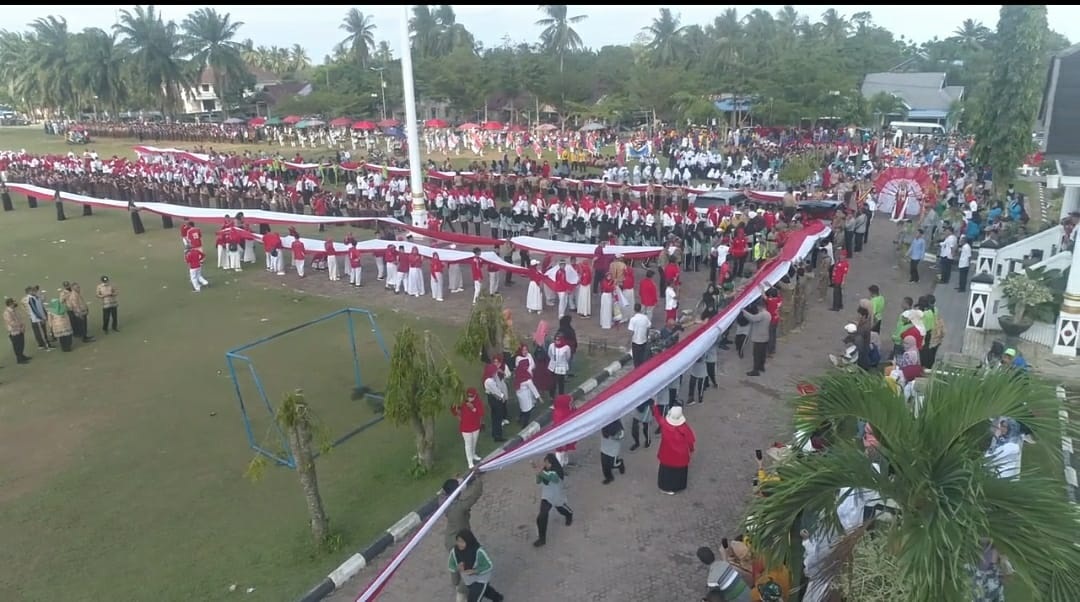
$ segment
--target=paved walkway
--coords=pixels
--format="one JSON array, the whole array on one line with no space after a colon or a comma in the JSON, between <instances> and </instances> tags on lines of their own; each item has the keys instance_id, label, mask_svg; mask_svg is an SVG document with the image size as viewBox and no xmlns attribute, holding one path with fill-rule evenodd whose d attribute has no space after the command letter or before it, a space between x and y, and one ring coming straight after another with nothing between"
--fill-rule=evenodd
<instances>
[{"instance_id":1,"label":"paved walkway","mask_svg":"<svg viewBox=\"0 0 1080 602\"><path fill-rule=\"evenodd\" d=\"M802 331L781 340L778 352L763 378L746 377L750 359L739 360L732 351L721 355L720 390L707 392L705 404L688 408L688 420L698 434L698 446L691 468L689 489L678 496L663 496L656 487L656 446L624 454L628 472L609 485L601 485L597 435L579 443L575 458L579 465L568 473L568 490L576 521L568 529L553 512L546 548L533 549L538 490L527 462L485 476L485 495L473 510L472 527L496 563L493 584L511 600L581 600L633 602L700 599L706 573L693 554L699 545L718 547L721 537L734 536L750 496L755 467L753 450L790 437L790 414L783 400L793 395L796 382L828 368L827 353L839 350L843 323L850 321L869 284L879 284L888 301L885 324L894 324L901 296L927 293L910 289L897 270L892 246L893 226L883 219L876 221L870 248L855 258L846 288L845 311L833 314L811 297L812 316ZM444 524L440 524L402 566L379 598L381 602L453 601L447 568L447 551L442 548ZM352 601L371 579L375 570L367 569L328 599L337 602ZM376 564L384 567L396 550L390 550Z\"/></svg>"}]
</instances>

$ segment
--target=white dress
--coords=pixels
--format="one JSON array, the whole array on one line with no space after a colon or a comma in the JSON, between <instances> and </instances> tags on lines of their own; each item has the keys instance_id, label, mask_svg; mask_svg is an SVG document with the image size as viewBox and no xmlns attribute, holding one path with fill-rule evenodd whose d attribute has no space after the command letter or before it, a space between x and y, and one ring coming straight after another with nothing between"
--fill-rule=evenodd
<instances>
[{"instance_id":1,"label":"white dress","mask_svg":"<svg viewBox=\"0 0 1080 602\"><path fill-rule=\"evenodd\" d=\"M600 297L600 327L603 329L611 329L613 324L613 309L614 297L613 293L603 292Z\"/></svg>"},{"instance_id":2,"label":"white dress","mask_svg":"<svg viewBox=\"0 0 1080 602\"><path fill-rule=\"evenodd\" d=\"M543 308L543 292L540 284L534 281L530 281L527 291L526 304L528 312L541 312Z\"/></svg>"},{"instance_id":3,"label":"white dress","mask_svg":"<svg viewBox=\"0 0 1080 602\"><path fill-rule=\"evenodd\" d=\"M584 317L591 317L591 290L590 286L580 285L577 288L577 292L576 305L578 314Z\"/></svg>"},{"instance_id":4,"label":"white dress","mask_svg":"<svg viewBox=\"0 0 1080 602\"><path fill-rule=\"evenodd\" d=\"M635 302L635 292L633 288L628 289L624 288L623 289L619 289L621 293L621 298L624 311L624 315L632 315Z\"/></svg>"}]
</instances>

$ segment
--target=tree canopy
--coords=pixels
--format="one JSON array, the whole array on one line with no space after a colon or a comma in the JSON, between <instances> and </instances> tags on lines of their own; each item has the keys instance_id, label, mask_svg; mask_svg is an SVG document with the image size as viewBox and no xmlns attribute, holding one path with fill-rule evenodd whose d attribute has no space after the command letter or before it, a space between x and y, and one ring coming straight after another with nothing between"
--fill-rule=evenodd
<instances>
[{"instance_id":1,"label":"tree canopy","mask_svg":"<svg viewBox=\"0 0 1080 602\"><path fill-rule=\"evenodd\" d=\"M1012 49L1021 39L969 19L959 24L951 37L918 43L895 35L864 11L845 17L830 7L817 16L801 14L789 5L777 11L720 9L710 23L686 23L677 11L662 7L628 44L592 48L575 27L590 17L569 5L538 5L534 42L504 41L486 48L457 18L452 5L414 5L409 23L419 98L446 102L460 120L479 121L492 111L535 122L540 112L633 125L653 118L669 123L703 123L720 116L712 102L719 98L752 100L754 121L771 125L794 125L827 117L850 123L877 125L889 100L867 102L858 89L866 73L894 70L945 72L950 85L968 86L968 106L991 94L1000 81L1015 85L1020 55L1042 61L1047 53L1067 47L1069 41L1034 21L1029 26L1043 29L1037 49L1030 38L1016 54ZM173 113L206 64L214 67L215 82L227 88L242 88L244 65L311 82L316 92L290 109L327 116L376 117L380 113L383 76L388 107L401 104L400 68L386 41L371 16L351 7L343 15L334 52L314 67L304 47L263 46L241 38L245 25L212 8L200 8L179 23L164 19L152 5L125 10L111 33L96 28L72 33L63 17L40 18L21 31L0 31L0 70L6 83L3 100L24 108L83 112L98 104L111 110L155 108ZM1026 93L1012 103L1028 102ZM1019 15L1026 8L1011 7Z\"/></svg>"}]
</instances>

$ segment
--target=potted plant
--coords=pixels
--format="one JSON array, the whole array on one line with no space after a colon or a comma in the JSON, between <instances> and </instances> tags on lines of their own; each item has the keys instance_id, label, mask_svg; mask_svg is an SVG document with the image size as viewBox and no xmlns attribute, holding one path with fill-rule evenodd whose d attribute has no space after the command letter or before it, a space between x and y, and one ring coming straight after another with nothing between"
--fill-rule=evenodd
<instances>
[{"instance_id":1,"label":"potted plant","mask_svg":"<svg viewBox=\"0 0 1080 602\"><path fill-rule=\"evenodd\" d=\"M1010 338L1015 339L1032 326L1033 322L1032 318L1026 314L1028 308L1050 302L1054 299L1052 290L1040 279L1032 277L1028 272L1010 274L1002 284L1002 292L1008 301L1012 314L999 317L999 323L1003 331Z\"/></svg>"}]
</instances>

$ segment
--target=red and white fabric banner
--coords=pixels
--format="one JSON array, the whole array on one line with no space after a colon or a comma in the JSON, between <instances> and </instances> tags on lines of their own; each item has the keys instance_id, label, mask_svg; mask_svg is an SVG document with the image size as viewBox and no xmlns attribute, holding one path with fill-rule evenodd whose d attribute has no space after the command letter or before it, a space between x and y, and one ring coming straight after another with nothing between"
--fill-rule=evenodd
<instances>
[{"instance_id":1,"label":"red and white fabric banner","mask_svg":"<svg viewBox=\"0 0 1080 602\"><path fill-rule=\"evenodd\" d=\"M518 236L510 239L510 243L515 247L527 250L531 253L580 258L593 258L598 245L557 241L528 236ZM604 254L612 256L623 256L629 259L646 259L656 257L663 251L663 247L657 246L650 247L635 246L606 245L603 250Z\"/></svg>"},{"instance_id":2,"label":"red and white fabric banner","mask_svg":"<svg viewBox=\"0 0 1080 602\"><path fill-rule=\"evenodd\" d=\"M418 227L407 224L391 217L350 217L322 216L270 211L256 209L236 210L197 207L153 202L132 202L137 209L184 220L202 223L222 224L227 215L234 216L239 212L243 213L246 222L255 224L286 225L324 225L345 223L356 224L376 222L403 229L415 234L444 242L486 248L491 248L504 242L496 239ZM60 192L61 200L113 209L129 209L129 202L111 199L102 199L74 193ZM7 183L7 189L45 201L53 199L55 193L53 189L22 183Z\"/></svg>"},{"instance_id":3,"label":"red and white fabric banner","mask_svg":"<svg viewBox=\"0 0 1080 602\"><path fill-rule=\"evenodd\" d=\"M564 422L546 427L518 446L481 463L476 469L485 472L501 469L524 459L537 456L595 434L606 424L625 415L638 405L660 392L671 382L690 369L691 365L710 348L716 345L720 336L735 320L739 312L761 295L763 284L774 284L787 274L793 262L810 254L818 240L830 234L831 230L824 222L816 222L792 233L780 256L766 263L725 309L700 328L682 339L679 343L620 378L603 392L578 409ZM355 602L368 602L377 598L392 576L423 538L439 521L462 488L446 499L358 596Z\"/></svg>"}]
</instances>

